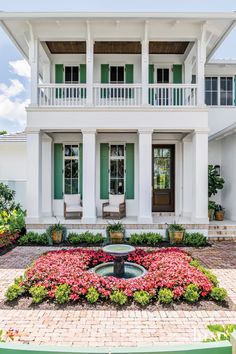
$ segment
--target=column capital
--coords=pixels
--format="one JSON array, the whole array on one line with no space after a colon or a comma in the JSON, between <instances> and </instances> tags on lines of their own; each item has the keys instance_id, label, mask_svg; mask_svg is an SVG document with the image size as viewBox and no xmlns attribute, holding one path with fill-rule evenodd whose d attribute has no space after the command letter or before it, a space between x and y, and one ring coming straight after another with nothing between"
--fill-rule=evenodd
<instances>
[{"instance_id":1,"label":"column capital","mask_svg":"<svg viewBox=\"0 0 236 354\"><path fill-rule=\"evenodd\" d=\"M203 129L198 129L193 131L193 135L202 134L207 134L208 136L209 132L209 129L207 128Z\"/></svg>"},{"instance_id":2,"label":"column capital","mask_svg":"<svg viewBox=\"0 0 236 354\"><path fill-rule=\"evenodd\" d=\"M145 128L140 128L139 130L138 128L138 132L139 136L141 134L152 134L154 130L153 129Z\"/></svg>"},{"instance_id":3,"label":"column capital","mask_svg":"<svg viewBox=\"0 0 236 354\"><path fill-rule=\"evenodd\" d=\"M82 128L81 131L83 135L86 134L96 134L97 130L96 128Z\"/></svg>"}]
</instances>

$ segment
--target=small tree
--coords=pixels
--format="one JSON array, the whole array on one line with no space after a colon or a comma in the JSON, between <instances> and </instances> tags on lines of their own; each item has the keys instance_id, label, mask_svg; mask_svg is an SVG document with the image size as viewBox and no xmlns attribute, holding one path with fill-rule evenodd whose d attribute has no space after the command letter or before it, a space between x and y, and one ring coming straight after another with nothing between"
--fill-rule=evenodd
<instances>
[{"instance_id":1,"label":"small tree","mask_svg":"<svg viewBox=\"0 0 236 354\"><path fill-rule=\"evenodd\" d=\"M15 195L15 191L10 189L8 186L3 183L0 183L0 212L1 212L5 210L9 211L14 209L16 206L15 202L14 201Z\"/></svg>"},{"instance_id":2,"label":"small tree","mask_svg":"<svg viewBox=\"0 0 236 354\"><path fill-rule=\"evenodd\" d=\"M0 135L6 135L7 133L7 131L6 130L2 130L1 132L0 130Z\"/></svg>"},{"instance_id":3,"label":"small tree","mask_svg":"<svg viewBox=\"0 0 236 354\"><path fill-rule=\"evenodd\" d=\"M223 178L219 176L216 176L215 171L215 169L213 165L208 165L208 194L209 198L213 195L217 194L218 190L224 189L223 188L225 182Z\"/></svg>"}]
</instances>

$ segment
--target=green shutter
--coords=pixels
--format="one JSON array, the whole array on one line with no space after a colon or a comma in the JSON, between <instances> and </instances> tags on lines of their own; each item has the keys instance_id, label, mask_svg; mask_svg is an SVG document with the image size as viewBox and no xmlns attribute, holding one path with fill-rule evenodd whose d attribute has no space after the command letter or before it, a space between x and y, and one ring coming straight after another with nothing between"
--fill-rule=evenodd
<instances>
[{"instance_id":1,"label":"green shutter","mask_svg":"<svg viewBox=\"0 0 236 354\"><path fill-rule=\"evenodd\" d=\"M60 83L64 83L64 68L63 64L55 64L55 83L62 84ZM62 96L62 89L60 88L61 89L56 89L56 98L61 98Z\"/></svg>"},{"instance_id":2,"label":"green shutter","mask_svg":"<svg viewBox=\"0 0 236 354\"><path fill-rule=\"evenodd\" d=\"M134 199L134 144L132 143L127 143L126 146L126 199Z\"/></svg>"},{"instance_id":3,"label":"green shutter","mask_svg":"<svg viewBox=\"0 0 236 354\"><path fill-rule=\"evenodd\" d=\"M133 84L134 80L134 68L133 64L126 64L125 69L125 80L126 84ZM127 92L127 87L125 90L126 92L125 97L127 97L132 98L134 95L133 89L128 89L128 91Z\"/></svg>"},{"instance_id":4,"label":"green shutter","mask_svg":"<svg viewBox=\"0 0 236 354\"><path fill-rule=\"evenodd\" d=\"M153 84L154 82L154 66L153 64L149 64L149 84ZM149 99L149 104L154 105L154 90L153 88L149 88L149 93L148 91Z\"/></svg>"},{"instance_id":5,"label":"green shutter","mask_svg":"<svg viewBox=\"0 0 236 354\"><path fill-rule=\"evenodd\" d=\"M62 144L54 144L54 199L63 199L63 148Z\"/></svg>"},{"instance_id":6,"label":"green shutter","mask_svg":"<svg viewBox=\"0 0 236 354\"><path fill-rule=\"evenodd\" d=\"M81 196L81 200L83 196L83 144L81 144L83 143L79 144L79 192Z\"/></svg>"},{"instance_id":7,"label":"green shutter","mask_svg":"<svg viewBox=\"0 0 236 354\"><path fill-rule=\"evenodd\" d=\"M101 64L101 82L102 84L106 84L109 83L109 64ZM106 98L106 89L101 89L101 98Z\"/></svg>"},{"instance_id":8,"label":"green shutter","mask_svg":"<svg viewBox=\"0 0 236 354\"><path fill-rule=\"evenodd\" d=\"M177 65L173 65L173 83L176 84L181 84L182 82L182 65L176 64ZM174 105L181 105L182 100L182 96L180 90L176 89L174 89L174 101ZM175 92L175 90L176 90L178 91Z\"/></svg>"},{"instance_id":9,"label":"green shutter","mask_svg":"<svg viewBox=\"0 0 236 354\"><path fill-rule=\"evenodd\" d=\"M86 64L80 64L80 83L82 84L86 84ZM86 89L82 89L84 90L81 90L81 98L86 98Z\"/></svg>"},{"instance_id":10,"label":"green shutter","mask_svg":"<svg viewBox=\"0 0 236 354\"><path fill-rule=\"evenodd\" d=\"M109 144L105 143L101 143L100 146L100 199L108 199L109 181Z\"/></svg>"}]
</instances>

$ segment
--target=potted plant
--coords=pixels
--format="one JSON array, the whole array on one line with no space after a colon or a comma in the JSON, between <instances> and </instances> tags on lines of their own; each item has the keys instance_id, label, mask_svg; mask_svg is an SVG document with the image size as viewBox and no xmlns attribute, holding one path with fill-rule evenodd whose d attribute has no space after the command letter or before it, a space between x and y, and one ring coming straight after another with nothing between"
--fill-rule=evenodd
<instances>
[{"instance_id":1,"label":"potted plant","mask_svg":"<svg viewBox=\"0 0 236 354\"><path fill-rule=\"evenodd\" d=\"M216 203L213 201L209 201L208 204L208 215L209 221L210 221L214 220L215 213Z\"/></svg>"},{"instance_id":2,"label":"potted plant","mask_svg":"<svg viewBox=\"0 0 236 354\"><path fill-rule=\"evenodd\" d=\"M61 222L58 222L58 223L51 226L49 226L49 228L47 230L48 235L51 237L53 243L56 244L60 244L64 238L65 236L66 228L59 223Z\"/></svg>"},{"instance_id":3,"label":"potted plant","mask_svg":"<svg viewBox=\"0 0 236 354\"><path fill-rule=\"evenodd\" d=\"M182 243L184 236L185 229L182 225L174 223L169 226L168 229L170 244L177 244Z\"/></svg>"},{"instance_id":4,"label":"potted plant","mask_svg":"<svg viewBox=\"0 0 236 354\"><path fill-rule=\"evenodd\" d=\"M113 224L109 223L106 229L108 234L109 234L109 238L111 243L115 244L119 244L124 242L124 235L125 229L122 223L118 222L116 223L114 222Z\"/></svg>"},{"instance_id":5,"label":"potted plant","mask_svg":"<svg viewBox=\"0 0 236 354\"><path fill-rule=\"evenodd\" d=\"M223 207L219 204L216 204L215 209L215 220L219 221L223 221L224 219L224 215L225 211Z\"/></svg>"}]
</instances>

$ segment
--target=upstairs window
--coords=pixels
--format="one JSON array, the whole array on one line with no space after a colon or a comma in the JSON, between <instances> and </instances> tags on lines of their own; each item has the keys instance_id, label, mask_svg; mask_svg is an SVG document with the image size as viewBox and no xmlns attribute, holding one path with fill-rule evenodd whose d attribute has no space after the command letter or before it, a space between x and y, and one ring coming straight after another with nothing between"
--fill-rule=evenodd
<instances>
[{"instance_id":1,"label":"upstairs window","mask_svg":"<svg viewBox=\"0 0 236 354\"><path fill-rule=\"evenodd\" d=\"M123 144L111 144L110 147L110 178L109 187L110 185L110 193L113 194L124 194L125 188L125 145Z\"/></svg>"},{"instance_id":2,"label":"upstairs window","mask_svg":"<svg viewBox=\"0 0 236 354\"><path fill-rule=\"evenodd\" d=\"M67 194L78 194L79 192L79 149L78 145L65 145L64 148L64 193Z\"/></svg>"},{"instance_id":3,"label":"upstairs window","mask_svg":"<svg viewBox=\"0 0 236 354\"><path fill-rule=\"evenodd\" d=\"M229 106L233 105L233 77L218 77L214 76L216 77L206 77L205 80L205 103L208 105L212 106L216 105L225 106Z\"/></svg>"},{"instance_id":4,"label":"upstairs window","mask_svg":"<svg viewBox=\"0 0 236 354\"><path fill-rule=\"evenodd\" d=\"M125 73L124 66L111 66L110 69L110 83L123 84L124 82L124 75Z\"/></svg>"},{"instance_id":5,"label":"upstairs window","mask_svg":"<svg viewBox=\"0 0 236 354\"><path fill-rule=\"evenodd\" d=\"M65 83L68 84L78 84L79 82L79 67L77 66L65 66Z\"/></svg>"}]
</instances>

